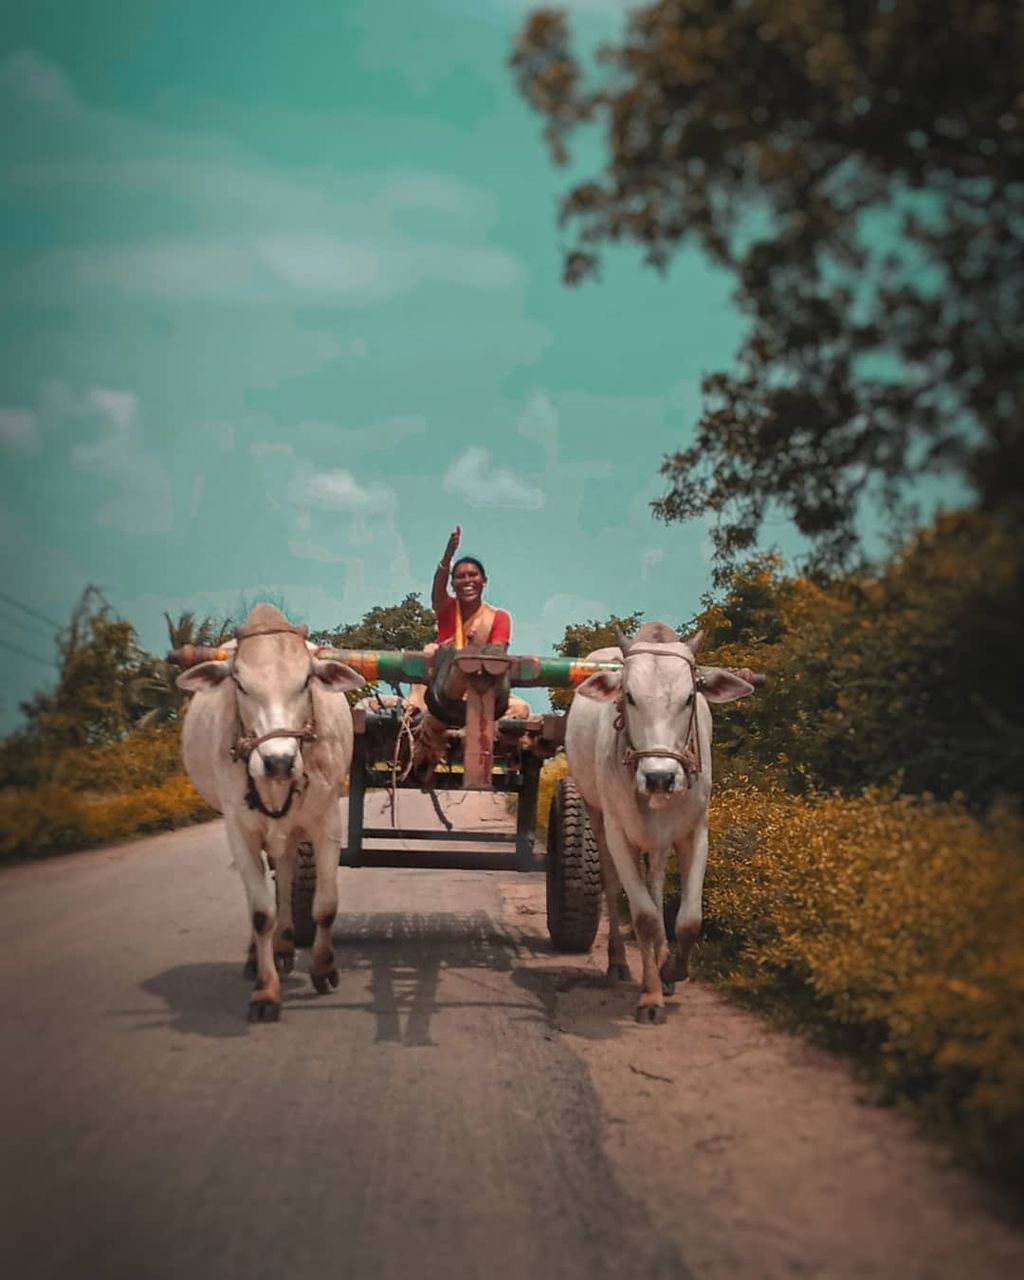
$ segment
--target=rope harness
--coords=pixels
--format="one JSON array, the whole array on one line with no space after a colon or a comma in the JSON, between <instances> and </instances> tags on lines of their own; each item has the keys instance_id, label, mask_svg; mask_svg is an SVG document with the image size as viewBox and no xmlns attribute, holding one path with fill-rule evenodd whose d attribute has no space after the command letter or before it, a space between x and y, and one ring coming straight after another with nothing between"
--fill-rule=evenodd
<instances>
[{"instance_id":1,"label":"rope harness","mask_svg":"<svg viewBox=\"0 0 1024 1280\"><path fill-rule=\"evenodd\" d=\"M243 765L247 771L248 782L246 801L248 807L272 819L280 819L287 815L296 796L305 791L309 780L306 774L302 774L301 785L293 780L283 807L276 810L269 808L260 796L248 767L250 755L263 743L274 738L292 738L299 742L315 742L319 739L316 729L314 704L310 692L310 717L300 729L276 728L261 735L244 732L236 697L236 736L230 751L232 760ZM245 639L276 634L292 634L305 641L309 629L289 626L257 627L250 629L236 628L237 653ZM231 658L232 679L235 659ZM312 658L309 659L309 668L312 675Z\"/></svg>"},{"instance_id":2,"label":"rope harness","mask_svg":"<svg viewBox=\"0 0 1024 1280\"><path fill-rule=\"evenodd\" d=\"M624 748L620 762L626 767L634 767L640 759L651 757L668 758L676 761L682 766L687 789L691 788L695 779L702 771L702 756L699 732L696 717L697 704L696 697L701 688L701 681L697 673L695 661L688 655L636 645L623 652L623 674L622 691L616 705L618 709L613 727L624 737ZM690 714L682 752L657 747L638 749L633 745L626 708L625 672L627 659L643 654L661 657L673 657L686 662L690 669L693 682L693 693L690 706Z\"/></svg>"}]
</instances>

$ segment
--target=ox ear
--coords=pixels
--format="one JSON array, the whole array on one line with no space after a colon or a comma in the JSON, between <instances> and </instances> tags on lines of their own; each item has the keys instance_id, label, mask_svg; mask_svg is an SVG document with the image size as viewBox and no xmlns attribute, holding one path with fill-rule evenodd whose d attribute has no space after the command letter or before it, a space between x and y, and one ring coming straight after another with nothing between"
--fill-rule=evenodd
<instances>
[{"instance_id":1,"label":"ox ear","mask_svg":"<svg viewBox=\"0 0 1024 1280\"><path fill-rule=\"evenodd\" d=\"M362 688L366 682L365 677L348 666L340 662L313 658L312 663L313 676L326 692L341 693Z\"/></svg>"},{"instance_id":2,"label":"ox ear","mask_svg":"<svg viewBox=\"0 0 1024 1280\"><path fill-rule=\"evenodd\" d=\"M704 633L703 629L699 629L681 642L690 649L691 654L696 657L702 645L704 638Z\"/></svg>"},{"instance_id":3,"label":"ox ear","mask_svg":"<svg viewBox=\"0 0 1024 1280\"><path fill-rule=\"evenodd\" d=\"M729 671L718 668L702 668L698 669L698 689L712 703L726 703L754 693L754 686L747 681Z\"/></svg>"},{"instance_id":4,"label":"ox ear","mask_svg":"<svg viewBox=\"0 0 1024 1280\"><path fill-rule=\"evenodd\" d=\"M589 677L578 686L576 693L580 696L599 702L613 701L618 698L621 688L621 672L600 671Z\"/></svg>"},{"instance_id":5,"label":"ox ear","mask_svg":"<svg viewBox=\"0 0 1024 1280\"><path fill-rule=\"evenodd\" d=\"M230 672L230 663L225 659L205 662L183 671L176 679L176 686L184 691L193 693L218 687Z\"/></svg>"}]
</instances>

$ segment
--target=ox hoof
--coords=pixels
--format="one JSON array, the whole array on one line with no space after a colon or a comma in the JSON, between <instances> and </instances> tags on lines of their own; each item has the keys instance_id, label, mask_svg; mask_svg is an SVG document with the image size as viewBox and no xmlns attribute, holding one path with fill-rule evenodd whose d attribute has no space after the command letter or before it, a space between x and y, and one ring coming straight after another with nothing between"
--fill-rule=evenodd
<instances>
[{"instance_id":1,"label":"ox hoof","mask_svg":"<svg viewBox=\"0 0 1024 1280\"><path fill-rule=\"evenodd\" d=\"M646 1004L637 1007L635 1015L636 1022L643 1025L660 1025L666 1022L666 1012L664 1006L659 1004Z\"/></svg>"},{"instance_id":2,"label":"ox hoof","mask_svg":"<svg viewBox=\"0 0 1024 1280\"><path fill-rule=\"evenodd\" d=\"M248 1021L253 1022L275 1022L279 1020L280 1014L280 1003L266 998L259 998L251 1000L248 1011Z\"/></svg>"},{"instance_id":3,"label":"ox hoof","mask_svg":"<svg viewBox=\"0 0 1024 1280\"><path fill-rule=\"evenodd\" d=\"M279 974L284 975L290 974L293 971L295 962L295 954L294 950L274 951L274 960L275 966Z\"/></svg>"},{"instance_id":4,"label":"ox hoof","mask_svg":"<svg viewBox=\"0 0 1024 1280\"><path fill-rule=\"evenodd\" d=\"M311 974L311 980L315 991L319 994L326 994L330 988L337 988L339 981L339 976L337 968L333 968L322 974Z\"/></svg>"},{"instance_id":5,"label":"ox hoof","mask_svg":"<svg viewBox=\"0 0 1024 1280\"><path fill-rule=\"evenodd\" d=\"M609 963L607 970L607 976L611 982L628 981L631 979L631 972L628 963Z\"/></svg>"},{"instance_id":6,"label":"ox hoof","mask_svg":"<svg viewBox=\"0 0 1024 1280\"><path fill-rule=\"evenodd\" d=\"M670 979L662 979L662 990L663 996L672 996L675 994L676 984L674 980Z\"/></svg>"}]
</instances>

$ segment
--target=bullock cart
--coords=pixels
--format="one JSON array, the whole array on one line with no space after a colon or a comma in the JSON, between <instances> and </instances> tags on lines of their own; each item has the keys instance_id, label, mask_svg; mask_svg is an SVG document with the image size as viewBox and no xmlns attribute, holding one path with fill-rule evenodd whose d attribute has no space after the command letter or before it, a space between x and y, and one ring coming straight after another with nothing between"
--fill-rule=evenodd
<instances>
[{"instance_id":1,"label":"bullock cart","mask_svg":"<svg viewBox=\"0 0 1024 1280\"><path fill-rule=\"evenodd\" d=\"M424 780L410 772L410 756L422 718L398 698L369 697L353 708L354 748L350 773L347 840L339 852L339 864L348 867L403 867L547 872L547 926L555 948L576 953L590 950L601 917L601 881L599 857L583 805L570 779L562 779L550 805L546 852L538 859L535 849L540 773L544 761L555 755L564 742L565 716L557 713L517 715L497 714L511 688L572 688L600 670L618 671L620 663L495 653L469 647L453 655L440 694L449 711L457 703L460 712L445 727L440 761L427 782L429 791L493 791L517 797L515 833L450 829L446 830L367 826L365 796L373 789L420 790ZM375 685L436 685L435 654L428 651L371 651L325 648L316 649L318 657L343 662ZM300 846L294 872L292 898L295 943L310 946L315 930L312 913L316 869L311 845ZM183 667L230 655L230 649L187 646L169 653L168 661Z\"/></svg>"},{"instance_id":2,"label":"bullock cart","mask_svg":"<svg viewBox=\"0 0 1024 1280\"><path fill-rule=\"evenodd\" d=\"M404 867L547 872L547 924L553 945L563 951L589 951L601 917L600 859L581 803L569 779L561 782L550 806L546 852L538 859L535 849L540 773L544 761L554 756L564 742L565 714L497 714L504 690L533 687L574 687L600 669L616 670L620 664L486 652L470 647L453 656L444 688L463 710L444 730L443 754L429 781L430 791L494 791L517 797L515 833L367 826L365 812L367 791L421 789L422 781L407 768L417 728L400 699L368 698L353 709L355 736L350 778L347 841L340 851L340 865L350 867ZM323 649L320 656L340 661L363 674L370 684L427 684L435 679L434 654L422 651L368 651ZM292 900L297 942L301 945L312 929L311 907L315 876L311 853L301 849Z\"/></svg>"}]
</instances>

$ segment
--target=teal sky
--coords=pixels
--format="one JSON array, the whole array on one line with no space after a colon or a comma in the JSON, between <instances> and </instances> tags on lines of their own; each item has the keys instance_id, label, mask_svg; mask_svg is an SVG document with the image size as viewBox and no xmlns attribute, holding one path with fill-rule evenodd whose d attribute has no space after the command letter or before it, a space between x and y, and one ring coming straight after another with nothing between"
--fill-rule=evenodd
<instances>
[{"instance_id":1,"label":"teal sky","mask_svg":"<svg viewBox=\"0 0 1024 1280\"><path fill-rule=\"evenodd\" d=\"M337 625L428 585L450 528L464 525L464 548L486 561L492 600L514 614L514 650L549 653L566 623L636 609L674 623L694 613L709 582L707 529L657 524L649 512L663 455L690 440L703 372L729 363L742 333L726 279L689 253L661 280L626 249L609 257L601 284L570 291L562 287L555 203L568 178L551 167L536 119L517 97L505 60L528 4L515 0L336 0L332 3L39 0L7 12L0 70L2 192L0 446L3 591L44 616L62 622L85 583L99 584L152 650L164 648L163 612L234 613L244 595L279 592L292 615L315 626ZM53 675L9 646L51 658L45 626L1 604L0 731L17 723L17 702ZM612 0L581 0L568 6L585 41L616 32L625 6Z\"/></svg>"}]
</instances>

